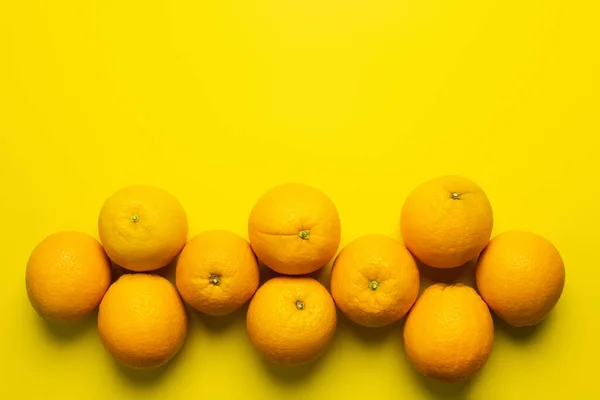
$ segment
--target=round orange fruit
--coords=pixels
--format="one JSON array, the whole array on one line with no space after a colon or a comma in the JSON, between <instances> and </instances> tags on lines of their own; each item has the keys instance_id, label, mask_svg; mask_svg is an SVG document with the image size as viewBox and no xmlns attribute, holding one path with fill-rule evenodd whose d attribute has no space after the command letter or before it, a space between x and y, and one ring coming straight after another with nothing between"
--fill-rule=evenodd
<instances>
[{"instance_id":1,"label":"round orange fruit","mask_svg":"<svg viewBox=\"0 0 600 400\"><path fill-rule=\"evenodd\" d=\"M26 287L29 300L36 311L44 318L50 321L61 322L67 322L80 319L91 313L97 308L110 284L111 278L111 269L110 262L101 245L96 239L84 233L72 231L65 231L50 235L38 244L32 252L28 261L26 269Z\"/></svg>"},{"instance_id":2,"label":"round orange fruit","mask_svg":"<svg viewBox=\"0 0 600 400\"><path fill-rule=\"evenodd\" d=\"M541 322L557 303L562 293L565 281L565 269L563 261L558 251L550 241L536 234L522 231L510 231L495 236L481 254L479 258L476 270L477 287L482 297L493 311L508 324L514 326L531 326Z\"/></svg>"},{"instance_id":3,"label":"round orange fruit","mask_svg":"<svg viewBox=\"0 0 600 400\"><path fill-rule=\"evenodd\" d=\"M336 311L334 303L328 291L316 280L306 277L276 277L266 282L256 293L250 303L247 315L247 330L250 340L256 349L267 359L278 364L291 365L303 364L314 360L324 353L334 337L336 329Z\"/></svg>"},{"instance_id":4,"label":"round orange fruit","mask_svg":"<svg viewBox=\"0 0 600 400\"><path fill-rule=\"evenodd\" d=\"M402 209L401 224L402 237L409 250L421 261L431 267L444 268L458 267L477 257L489 240L492 231L493 217L491 205L483 190L475 183L465 178L457 176L442 176L425 182L412 191L407 198Z\"/></svg>"},{"instance_id":5,"label":"round orange fruit","mask_svg":"<svg viewBox=\"0 0 600 400\"><path fill-rule=\"evenodd\" d=\"M184 305L173 285L163 277L147 274L128 274L122 276L110 287L100 305L98 317L98 329L102 343L113 357L126 366L134 368L149 368L163 365L176 355L183 345L186 336L188 320Z\"/></svg>"},{"instance_id":6,"label":"round orange fruit","mask_svg":"<svg viewBox=\"0 0 600 400\"><path fill-rule=\"evenodd\" d=\"M198 311L211 315L225 315L233 312L242 307L252 296L258 288L260 274L257 260L248 242L241 237L231 232L225 231L208 231L198 235L188 242L181 253L177 262L176 273L176 287L186 303Z\"/></svg>"},{"instance_id":7,"label":"round orange fruit","mask_svg":"<svg viewBox=\"0 0 600 400\"><path fill-rule=\"evenodd\" d=\"M360 325L368 327L379 327L387 325L401 319L408 311L416 300L419 290L419 273L415 261L410 253L402 243L383 235L366 235L356 239L343 248L333 264L330 279L331 293L337 306L351 320Z\"/></svg>"},{"instance_id":8,"label":"round orange fruit","mask_svg":"<svg viewBox=\"0 0 600 400\"><path fill-rule=\"evenodd\" d=\"M424 291L408 314L404 328L404 343L407 356L418 371L431 378L446 381L459 381L471 378L484 366L492 351L494 336L493 320L486 304L472 288L460 284L456 285L434 284Z\"/></svg>"},{"instance_id":9,"label":"round orange fruit","mask_svg":"<svg viewBox=\"0 0 600 400\"><path fill-rule=\"evenodd\" d=\"M250 243L258 258L270 268L281 274L298 275L311 273L325 266L334 256L339 246L341 233L340 220L334 204L324 193L317 189L303 184L284 184L268 190L255 204L250 215L248 228Z\"/></svg>"},{"instance_id":10,"label":"round orange fruit","mask_svg":"<svg viewBox=\"0 0 600 400\"><path fill-rule=\"evenodd\" d=\"M186 213L177 199L164 190L150 186L131 186L120 190L107 199L101 210L98 222L99 235L109 257L117 264L126 269L134 271L152 271L168 265L177 255L186 243L188 231L188 225Z\"/></svg>"}]
</instances>

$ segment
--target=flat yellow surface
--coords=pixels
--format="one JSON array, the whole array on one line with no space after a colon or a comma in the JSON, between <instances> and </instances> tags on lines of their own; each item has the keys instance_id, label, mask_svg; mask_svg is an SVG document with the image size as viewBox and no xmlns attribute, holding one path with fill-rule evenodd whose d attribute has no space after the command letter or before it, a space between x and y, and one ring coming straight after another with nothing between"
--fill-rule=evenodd
<instances>
[{"instance_id":1,"label":"flat yellow surface","mask_svg":"<svg viewBox=\"0 0 600 400\"><path fill-rule=\"evenodd\" d=\"M0 1L0 233L2 253L2 288L0 292L0 399L438 399L527 399L600 398L598 379L600 325L599 314L600 138L600 5L593 0L257 0L149 1L133 0ZM511 329L496 320L495 350L483 371L472 381L459 385L438 384L421 378L406 361L401 341L402 323L378 330L361 329L341 318L334 346L317 362L305 367L282 370L263 362L246 339L243 311L229 318L213 319L192 314L188 339L182 352L165 368L151 372L132 372L115 365L100 343L93 318L73 328L48 327L34 312L25 296L24 271L29 252L44 236L61 229L77 229L96 235L97 215L104 199L119 187L139 182L161 186L176 195L189 213L191 235L216 227L246 235L247 214L259 195L277 182L300 181L322 188L337 204L343 223L343 243L365 233L383 233L399 238L399 214L408 190L431 176L459 173L477 181L486 191L495 210L495 233L514 228L536 231L556 243L566 262L567 280L563 296L548 320L535 329Z\"/></svg>"}]
</instances>

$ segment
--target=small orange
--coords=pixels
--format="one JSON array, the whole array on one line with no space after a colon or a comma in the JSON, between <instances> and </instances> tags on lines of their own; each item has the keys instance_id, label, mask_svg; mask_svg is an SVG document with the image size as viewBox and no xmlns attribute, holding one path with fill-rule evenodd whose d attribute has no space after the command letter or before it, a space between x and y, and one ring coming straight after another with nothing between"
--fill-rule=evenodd
<instances>
[{"instance_id":1,"label":"small orange","mask_svg":"<svg viewBox=\"0 0 600 400\"><path fill-rule=\"evenodd\" d=\"M332 295L336 304L349 319L360 325L368 327L379 327L387 325L400 319L405 315L416 300L419 290L419 273L415 261L410 253L402 243L383 235L367 235L356 239L343 248L333 264L330 283Z\"/></svg>"},{"instance_id":2,"label":"small orange","mask_svg":"<svg viewBox=\"0 0 600 400\"><path fill-rule=\"evenodd\" d=\"M160 276L147 274L128 274L122 276L110 287L100 305L98 317L98 329L102 343L112 356L126 366L137 368L157 367L169 361L182 347L186 336L188 319L185 308L176 290L168 280Z\"/></svg>"},{"instance_id":3,"label":"small orange","mask_svg":"<svg viewBox=\"0 0 600 400\"><path fill-rule=\"evenodd\" d=\"M442 176L428 181L420 185L409 194L402 209L401 228L403 239L409 250L422 262L430 266L440 268L451 268L460 266L477 257L489 240L492 231L493 221L492 208L483 190L473 182L465 178L457 176Z\"/></svg>"},{"instance_id":4,"label":"small orange","mask_svg":"<svg viewBox=\"0 0 600 400\"><path fill-rule=\"evenodd\" d=\"M109 257L117 264L124 268L134 271L150 271L158 269L167 265L176 257L186 243L188 230L187 216L183 208L176 198L164 190L150 186L132 186L119 190L107 199L101 210L98 222L99 235Z\"/></svg>"},{"instance_id":5,"label":"small orange","mask_svg":"<svg viewBox=\"0 0 600 400\"><path fill-rule=\"evenodd\" d=\"M562 293L565 281L565 269L563 261L558 251L550 241L536 234L522 231L510 231L498 235L491 240L479 258L476 271L477 286L482 297L493 311L508 324L514 326L531 326L541 322L557 303Z\"/></svg>"},{"instance_id":6,"label":"small orange","mask_svg":"<svg viewBox=\"0 0 600 400\"><path fill-rule=\"evenodd\" d=\"M492 351L494 336L493 321L487 306L473 288L460 284L454 285L434 284L424 291L408 314L404 328L404 343L407 356L418 371L429 377L446 381L459 381L471 378L484 366Z\"/></svg>"},{"instance_id":7,"label":"small orange","mask_svg":"<svg viewBox=\"0 0 600 400\"><path fill-rule=\"evenodd\" d=\"M44 318L51 321L62 322L78 320L89 314L97 308L110 284L111 278L111 269L110 262L99 242L90 236L81 232L65 231L50 235L38 244L31 254L26 267L26 287L29 300L37 312Z\"/></svg>"},{"instance_id":8,"label":"small orange","mask_svg":"<svg viewBox=\"0 0 600 400\"><path fill-rule=\"evenodd\" d=\"M341 231L339 217L334 204L324 193L317 189L303 184L283 184L270 189L257 201L250 214L248 229L250 243L259 259L276 272L291 275L307 274L316 271L326 265L336 253L340 242Z\"/></svg>"},{"instance_id":9,"label":"small orange","mask_svg":"<svg viewBox=\"0 0 600 400\"><path fill-rule=\"evenodd\" d=\"M208 231L198 235L188 242L181 253L177 262L176 273L176 283L178 291L186 302L195 309L210 315L226 315L242 307L252 296L258 288L260 271L257 260L248 242L241 237L231 232L225 231Z\"/></svg>"},{"instance_id":10,"label":"small orange","mask_svg":"<svg viewBox=\"0 0 600 400\"><path fill-rule=\"evenodd\" d=\"M270 361L280 364L291 365L307 363L316 359L325 351L334 337L336 328L336 311L334 303L328 291L316 280L306 277L276 277L266 282L256 293L250 304L247 315L247 330L250 340L256 349Z\"/></svg>"}]
</instances>

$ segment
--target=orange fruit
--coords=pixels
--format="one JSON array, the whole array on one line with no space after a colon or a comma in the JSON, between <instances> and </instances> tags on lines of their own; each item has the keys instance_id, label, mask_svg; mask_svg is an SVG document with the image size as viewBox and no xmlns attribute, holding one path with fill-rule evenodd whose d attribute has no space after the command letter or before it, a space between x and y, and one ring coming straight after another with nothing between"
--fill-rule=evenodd
<instances>
[{"instance_id":1,"label":"orange fruit","mask_svg":"<svg viewBox=\"0 0 600 400\"><path fill-rule=\"evenodd\" d=\"M423 292L407 316L404 328L404 343L407 356L418 371L432 378L447 381L456 381L465 380L473 376L484 366L492 351L494 336L493 320L486 304L472 288L461 284L449 285L437 283L431 286Z\"/></svg>"},{"instance_id":2,"label":"orange fruit","mask_svg":"<svg viewBox=\"0 0 600 400\"><path fill-rule=\"evenodd\" d=\"M29 300L36 311L44 318L50 321L63 322L78 320L88 315L97 308L110 284L111 278L111 269L110 262L99 242L91 236L80 232L65 231L50 235L38 244L32 252L28 261L26 269L26 287Z\"/></svg>"},{"instance_id":3,"label":"orange fruit","mask_svg":"<svg viewBox=\"0 0 600 400\"><path fill-rule=\"evenodd\" d=\"M250 215L248 229L250 242L254 251L260 260L276 272L292 275L308 274L325 266L333 257L338 249L341 233L339 216L333 203L322 191L303 184L284 184L268 190L255 204Z\"/></svg>"},{"instance_id":4,"label":"orange fruit","mask_svg":"<svg viewBox=\"0 0 600 400\"><path fill-rule=\"evenodd\" d=\"M409 194L402 209L401 226L403 240L410 251L421 261L430 266L440 268L451 268L460 266L477 257L489 240L492 231L493 221L492 208L483 190L475 183L465 178L457 176L442 176L428 181L420 185Z\"/></svg>"},{"instance_id":5,"label":"orange fruit","mask_svg":"<svg viewBox=\"0 0 600 400\"><path fill-rule=\"evenodd\" d=\"M260 274L257 260L248 242L240 236L228 231L210 231L199 234L188 242L181 253L177 262L176 273L176 287L186 303L198 311L211 315L226 315L242 307L252 296L258 288Z\"/></svg>"},{"instance_id":6,"label":"orange fruit","mask_svg":"<svg viewBox=\"0 0 600 400\"><path fill-rule=\"evenodd\" d=\"M343 248L333 264L330 279L331 293L337 306L351 320L360 325L368 327L380 327L394 322L400 319L405 315L416 300L419 290L419 273L415 261L410 253L402 243L383 235L367 235L356 239Z\"/></svg>"},{"instance_id":7,"label":"orange fruit","mask_svg":"<svg viewBox=\"0 0 600 400\"><path fill-rule=\"evenodd\" d=\"M280 364L292 365L306 363L314 360L324 353L334 337L336 328L336 311L334 303L328 291L316 280L306 277L276 277L266 282L256 293L250 303L247 315L247 330L250 340L254 346L264 357L273 362Z\"/></svg>"},{"instance_id":8,"label":"orange fruit","mask_svg":"<svg viewBox=\"0 0 600 400\"><path fill-rule=\"evenodd\" d=\"M166 266L176 257L186 243L188 230L188 225L186 213L177 199L164 190L149 186L132 186L119 190L107 199L101 210L98 222L100 240L104 246L109 257L117 264L124 268L134 271L151 271Z\"/></svg>"},{"instance_id":9,"label":"orange fruit","mask_svg":"<svg viewBox=\"0 0 600 400\"><path fill-rule=\"evenodd\" d=\"M98 329L102 343L112 356L126 366L137 368L145 368L161 366L167 362L181 349L186 336L188 319L183 303L173 285L163 277L147 274L127 274L122 276L109 288L100 305L98 317Z\"/></svg>"},{"instance_id":10,"label":"orange fruit","mask_svg":"<svg viewBox=\"0 0 600 400\"><path fill-rule=\"evenodd\" d=\"M563 260L554 245L546 239L534 233L519 231L510 231L498 235L491 240L480 256L476 271L477 287L482 297L493 311L508 324L514 326L531 326L541 322L553 308L558 301L562 293L565 281L565 270Z\"/></svg>"}]
</instances>

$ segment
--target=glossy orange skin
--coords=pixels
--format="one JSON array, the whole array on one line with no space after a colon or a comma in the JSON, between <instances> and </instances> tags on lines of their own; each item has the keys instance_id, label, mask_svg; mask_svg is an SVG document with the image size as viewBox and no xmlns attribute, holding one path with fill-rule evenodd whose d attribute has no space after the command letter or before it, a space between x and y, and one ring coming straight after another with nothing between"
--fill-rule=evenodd
<instances>
[{"instance_id":1,"label":"glossy orange skin","mask_svg":"<svg viewBox=\"0 0 600 400\"><path fill-rule=\"evenodd\" d=\"M185 246L178 259L176 269L176 282L177 288L185 302L198 311L211 315L217 316L229 314L237 310L249 301L258 288L260 275L258 262L248 242L238 235L231 232L218 230L204 232L191 239Z\"/></svg>"},{"instance_id":2,"label":"glossy orange skin","mask_svg":"<svg viewBox=\"0 0 600 400\"><path fill-rule=\"evenodd\" d=\"M336 309L332 298L325 288L316 280L306 277L276 277L266 282L256 293L249 306L247 314L247 332L250 340L254 346L265 358L274 363L286 365L295 365L307 363L315 360L324 353L334 338L337 324Z\"/></svg>"},{"instance_id":3,"label":"glossy orange skin","mask_svg":"<svg viewBox=\"0 0 600 400\"><path fill-rule=\"evenodd\" d=\"M416 300L419 290L419 273L414 258L402 243L384 235L365 235L356 239L343 248L333 264L330 283L331 292L336 304L349 319L360 325L368 327L381 327L392 323L400 319L405 315Z\"/></svg>"},{"instance_id":4,"label":"glossy orange skin","mask_svg":"<svg viewBox=\"0 0 600 400\"><path fill-rule=\"evenodd\" d=\"M536 234L522 231L509 231L498 235L492 239L479 258L476 271L477 287L482 297L493 311L508 324L514 326L532 326L542 321L557 303L562 294L565 282L565 268L564 263L558 251L550 241Z\"/></svg>"},{"instance_id":5,"label":"glossy orange skin","mask_svg":"<svg viewBox=\"0 0 600 400\"><path fill-rule=\"evenodd\" d=\"M429 377L444 381L461 381L473 377L486 363L492 351L494 338L493 320L486 304L472 288L459 284L455 285L435 284L425 290L414 305L407 317L404 328L404 343L407 356L417 370Z\"/></svg>"},{"instance_id":6,"label":"glossy orange skin","mask_svg":"<svg viewBox=\"0 0 600 400\"><path fill-rule=\"evenodd\" d=\"M184 305L176 290L168 280L160 276L140 273L123 275L110 287L100 305L98 317L98 330L102 343L113 357L127 367L136 368L149 368L163 365L176 355L183 345L187 334L188 319Z\"/></svg>"},{"instance_id":7,"label":"glossy orange skin","mask_svg":"<svg viewBox=\"0 0 600 400\"><path fill-rule=\"evenodd\" d=\"M81 319L90 314L97 308L110 284L111 278L111 269L110 262L101 245L95 238L84 233L71 231L65 231L50 235L37 245L31 254L26 267L26 287L29 300L37 312L45 319L56 322L68 322Z\"/></svg>"},{"instance_id":8,"label":"glossy orange skin","mask_svg":"<svg viewBox=\"0 0 600 400\"><path fill-rule=\"evenodd\" d=\"M478 185L468 179L458 176L442 176L423 183L411 192L403 205L401 219L401 231L404 242L408 248L417 258L428 266L440 268L452 268L460 266L477 257L489 240L493 226L493 215L490 203L486 195Z\"/></svg>"},{"instance_id":9,"label":"glossy orange skin","mask_svg":"<svg viewBox=\"0 0 600 400\"><path fill-rule=\"evenodd\" d=\"M325 266L334 256L339 246L341 234L340 220L334 204L324 193L317 189L303 184L283 184L268 190L255 204L251 212L248 225L248 236L253 249L259 259L276 272L289 275L299 275L311 273Z\"/></svg>"},{"instance_id":10,"label":"glossy orange skin","mask_svg":"<svg viewBox=\"0 0 600 400\"><path fill-rule=\"evenodd\" d=\"M98 223L98 227L100 239L112 261L126 269L137 272L152 271L163 267L172 262L186 244L188 231L187 215L178 200L165 190L150 186L131 186L119 190L106 200L100 212Z\"/></svg>"}]
</instances>

